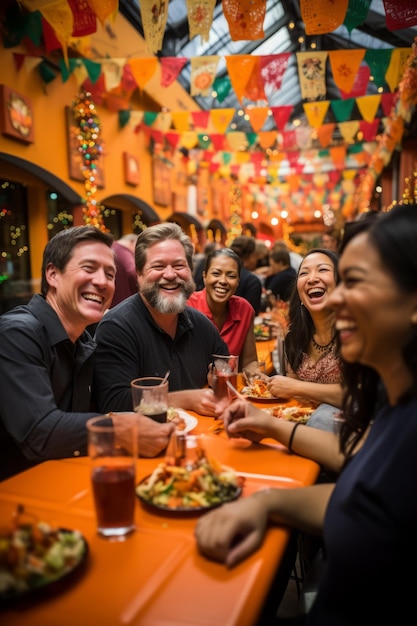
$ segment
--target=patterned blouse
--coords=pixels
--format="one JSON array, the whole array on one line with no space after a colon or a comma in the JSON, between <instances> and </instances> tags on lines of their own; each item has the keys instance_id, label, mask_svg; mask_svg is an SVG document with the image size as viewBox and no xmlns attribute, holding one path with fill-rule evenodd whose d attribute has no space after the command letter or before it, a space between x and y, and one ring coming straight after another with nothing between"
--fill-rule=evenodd
<instances>
[{"instance_id":1,"label":"patterned blouse","mask_svg":"<svg viewBox=\"0 0 417 626\"><path fill-rule=\"evenodd\" d=\"M333 350L327 352L317 361L314 363L307 353L303 353L301 365L296 372L297 377L301 380L310 382L330 384L331 383L338 383L342 382L342 375L340 362L339 358Z\"/></svg>"}]
</instances>

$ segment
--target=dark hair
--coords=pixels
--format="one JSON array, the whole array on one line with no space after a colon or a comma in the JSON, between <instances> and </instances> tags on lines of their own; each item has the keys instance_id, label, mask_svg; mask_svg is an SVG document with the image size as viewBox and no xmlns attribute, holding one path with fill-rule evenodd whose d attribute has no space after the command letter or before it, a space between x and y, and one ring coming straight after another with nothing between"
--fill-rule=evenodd
<instances>
[{"instance_id":1,"label":"dark hair","mask_svg":"<svg viewBox=\"0 0 417 626\"><path fill-rule=\"evenodd\" d=\"M417 294L417 205L396 205L390 212L381 214L368 228L369 245L375 248L386 271L390 274L404 294ZM367 428L382 397L382 385L378 374L374 369L358 363L348 363L342 360L342 366L345 391L343 403L344 421L341 431L341 447L346 456L350 455ZM404 401L410 397L417 395L417 325L413 324L410 329L403 351L404 362L414 377L410 388L399 401Z\"/></svg>"},{"instance_id":2,"label":"dark hair","mask_svg":"<svg viewBox=\"0 0 417 626\"><path fill-rule=\"evenodd\" d=\"M301 364L303 353L307 352L311 338L315 331L314 324L309 311L305 306L301 306L301 302L297 288L297 281L295 281L289 300L289 329L285 339L285 347L287 359L293 371L297 371ZM334 267L334 273L336 285L339 281L338 265L339 257L338 253L330 249L318 248L313 248L308 251L301 262L299 272L301 268L304 260L314 253L320 253L326 255L330 260Z\"/></svg>"},{"instance_id":3,"label":"dark hair","mask_svg":"<svg viewBox=\"0 0 417 626\"><path fill-rule=\"evenodd\" d=\"M270 259L276 263L282 263L288 266L290 265L290 258L289 251L283 248L279 248L277 247L270 252Z\"/></svg>"},{"instance_id":4,"label":"dark hair","mask_svg":"<svg viewBox=\"0 0 417 626\"><path fill-rule=\"evenodd\" d=\"M49 289L49 285L46 279L46 269L49 264L53 264L59 271L63 271L73 255L74 248L79 244L86 241L97 241L103 243L109 247L111 247L114 240L112 234L105 232L94 226L89 226L76 226L60 231L52 237L45 247L43 254L43 258L41 272L41 292L43 296L47 295Z\"/></svg>"},{"instance_id":5,"label":"dark hair","mask_svg":"<svg viewBox=\"0 0 417 626\"><path fill-rule=\"evenodd\" d=\"M243 261L250 257L255 251L256 247L255 240L251 237L242 235L235 238L229 247L239 256L239 258Z\"/></svg>"},{"instance_id":6,"label":"dark hair","mask_svg":"<svg viewBox=\"0 0 417 626\"><path fill-rule=\"evenodd\" d=\"M341 255L345 248L347 244L353 237L369 228L379 216L383 215L382 213L375 211L370 211L362 213L356 220L350 222L346 222L342 239L338 249L339 254Z\"/></svg>"},{"instance_id":7,"label":"dark hair","mask_svg":"<svg viewBox=\"0 0 417 626\"><path fill-rule=\"evenodd\" d=\"M228 248L220 248L222 249L215 250L208 254L206 259L204 271L206 272L209 270L213 260L214 259L220 256L227 256L236 262L238 275L240 279L242 263L239 257L232 249Z\"/></svg>"},{"instance_id":8,"label":"dark hair","mask_svg":"<svg viewBox=\"0 0 417 626\"><path fill-rule=\"evenodd\" d=\"M142 231L138 236L135 249L135 265L138 272L142 272L147 260L147 251L149 247L159 242L167 240L176 240L180 242L184 249L189 267L192 271L193 263L194 247L190 238L186 235L178 224L171 222L166 222L151 226Z\"/></svg>"}]
</instances>

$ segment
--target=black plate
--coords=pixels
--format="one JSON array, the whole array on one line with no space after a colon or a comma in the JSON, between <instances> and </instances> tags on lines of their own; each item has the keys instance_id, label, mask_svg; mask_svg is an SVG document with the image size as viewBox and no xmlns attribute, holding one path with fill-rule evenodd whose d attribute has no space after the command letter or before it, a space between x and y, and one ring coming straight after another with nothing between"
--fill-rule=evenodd
<instances>
[{"instance_id":1,"label":"black plate","mask_svg":"<svg viewBox=\"0 0 417 626\"><path fill-rule=\"evenodd\" d=\"M150 510L168 513L191 514L195 513L196 514L216 508L227 502L230 502L237 499L242 494L242 487L235 487L229 498L220 502L212 504L208 506L186 507L178 507L174 508L162 505L156 504L146 499L136 492L137 497L144 506ZM138 483L137 487L146 481L151 477L148 475Z\"/></svg>"},{"instance_id":2,"label":"black plate","mask_svg":"<svg viewBox=\"0 0 417 626\"><path fill-rule=\"evenodd\" d=\"M54 593L59 592L76 578L83 571L86 564L89 550L88 544L84 537L80 536L84 547L83 553L77 562L71 567L69 567L53 577L49 576L42 579L37 579L36 584L24 591L16 591L0 592L0 606L6 605L17 601L21 602L26 601L31 602L39 599L43 597L45 593ZM60 528L60 532L67 533L72 533L73 531L68 529Z\"/></svg>"}]
</instances>

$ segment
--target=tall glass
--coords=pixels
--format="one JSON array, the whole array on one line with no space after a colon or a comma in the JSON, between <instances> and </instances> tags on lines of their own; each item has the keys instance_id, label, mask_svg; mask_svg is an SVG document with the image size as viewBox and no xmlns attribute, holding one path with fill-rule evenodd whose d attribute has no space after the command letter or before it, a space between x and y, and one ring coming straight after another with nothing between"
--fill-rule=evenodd
<instances>
[{"instance_id":1,"label":"tall glass","mask_svg":"<svg viewBox=\"0 0 417 626\"><path fill-rule=\"evenodd\" d=\"M212 381L213 390L218 400L222 400L225 398L230 398L231 394L225 381L229 380L232 385L237 389L237 381L239 357L235 355L224 356L212 354L213 364L212 372L213 376Z\"/></svg>"},{"instance_id":2,"label":"tall glass","mask_svg":"<svg viewBox=\"0 0 417 626\"><path fill-rule=\"evenodd\" d=\"M97 523L97 531L100 536L111 539L122 540L135 529L134 516L136 498L135 493L135 480L136 460L138 453L138 426L136 416L113 414L91 418L87 421L88 451L92 464L91 477Z\"/></svg>"},{"instance_id":3,"label":"tall glass","mask_svg":"<svg viewBox=\"0 0 417 626\"><path fill-rule=\"evenodd\" d=\"M167 422L168 396L169 381L159 377L141 377L131 381L133 410L158 422L163 423Z\"/></svg>"}]
</instances>

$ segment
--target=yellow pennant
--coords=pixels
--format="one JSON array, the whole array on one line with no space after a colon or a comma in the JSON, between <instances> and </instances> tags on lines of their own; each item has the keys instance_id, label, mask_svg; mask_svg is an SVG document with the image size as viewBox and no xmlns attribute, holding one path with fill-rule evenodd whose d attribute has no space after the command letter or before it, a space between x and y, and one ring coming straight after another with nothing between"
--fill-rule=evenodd
<instances>
[{"instance_id":1,"label":"yellow pennant","mask_svg":"<svg viewBox=\"0 0 417 626\"><path fill-rule=\"evenodd\" d=\"M360 66L365 54L365 49L354 49L348 50L339 50L329 51L329 56L334 80L339 89L345 93L349 93L352 91L355 80Z\"/></svg>"},{"instance_id":2,"label":"yellow pennant","mask_svg":"<svg viewBox=\"0 0 417 626\"><path fill-rule=\"evenodd\" d=\"M374 120L380 104L381 100L381 95L371 95L369 96L364 96L356 98L356 103L361 114L364 120L371 122Z\"/></svg>"}]
</instances>

